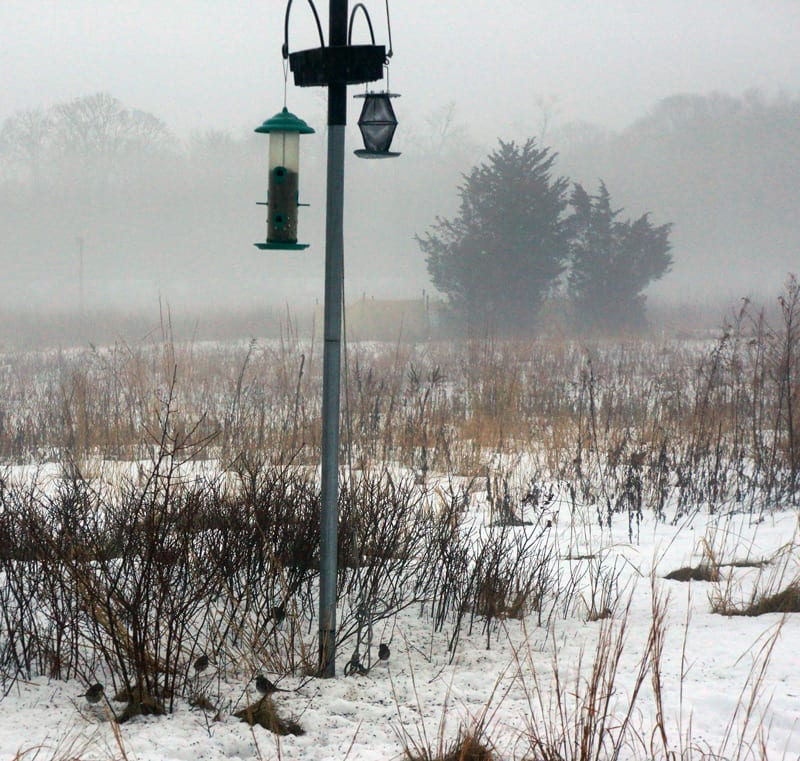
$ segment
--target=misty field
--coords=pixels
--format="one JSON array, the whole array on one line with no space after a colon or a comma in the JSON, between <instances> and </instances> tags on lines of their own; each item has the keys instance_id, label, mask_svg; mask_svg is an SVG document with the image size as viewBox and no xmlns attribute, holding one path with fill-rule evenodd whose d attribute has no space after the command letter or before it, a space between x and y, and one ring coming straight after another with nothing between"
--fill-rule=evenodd
<instances>
[{"instance_id":1,"label":"misty field","mask_svg":"<svg viewBox=\"0 0 800 761\"><path fill-rule=\"evenodd\" d=\"M800 290L791 279L772 317L746 304L708 338L472 340L347 346L343 390L336 680L316 679L321 348L288 323L280 339L234 343L178 343L165 323L153 339L110 346L0 354L0 688L0 748L7 758L176 758L640 759L795 759L800 743L795 721L800 669L792 639L797 642L800 583L797 507L800 499ZM281 689L260 697L252 679L263 672ZM83 697L88 686L100 682L107 698L93 705Z\"/></svg>"}]
</instances>

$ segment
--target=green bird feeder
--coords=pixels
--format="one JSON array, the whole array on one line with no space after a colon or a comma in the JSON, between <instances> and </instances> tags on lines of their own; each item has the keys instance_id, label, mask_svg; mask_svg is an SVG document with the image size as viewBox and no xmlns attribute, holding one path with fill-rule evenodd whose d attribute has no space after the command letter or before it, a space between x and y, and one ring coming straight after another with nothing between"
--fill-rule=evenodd
<instances>
[{"instance_id":1,"label":"green bird feeder","mask_svg":"<svg viewBox=\"0 0 800 761\"><path fill-rule=\"evenodd\" d=\"M266 121L254 130L258 133L270 134L269 155L268 195L266 203L259 202L268 207L266 243L256 243L255 246L263 250L303 250L309 245L297 243L297 229L298 207L305 204L299 204L299 135L304 134L312 134L316 131L304 121L291 113L284 107L282 111Z\"/></svg>"}]
</instances>

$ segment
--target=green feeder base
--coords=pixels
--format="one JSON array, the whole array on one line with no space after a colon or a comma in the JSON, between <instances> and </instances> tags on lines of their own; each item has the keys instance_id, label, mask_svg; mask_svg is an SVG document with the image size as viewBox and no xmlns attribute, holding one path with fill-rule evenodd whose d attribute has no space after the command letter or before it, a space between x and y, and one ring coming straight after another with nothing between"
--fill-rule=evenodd
<instances>
[{"instance_id":1,"label":"green feeder base","mask_svg":"<svg viewBox=\"0 0 800 761\"><path fill-rule=\"evenodd\" d=\"M308 248L310 244L306 244L283 242L272 242L268 241L265 243L256 243L253 245L262 250L302 250Z\"/></svg>"}]
</instances>

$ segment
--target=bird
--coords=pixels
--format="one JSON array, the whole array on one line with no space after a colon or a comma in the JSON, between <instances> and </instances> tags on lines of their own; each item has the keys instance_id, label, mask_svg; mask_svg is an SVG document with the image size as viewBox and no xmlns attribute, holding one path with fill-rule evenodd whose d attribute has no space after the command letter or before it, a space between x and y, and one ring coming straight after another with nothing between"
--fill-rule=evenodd
<instances>
[{"instance_id":1,"label":"bird","mask_svg":"<svg viewBox=\"0 0 800 761\"><path fill-rule=\"evenodd\" d=\"M82 695L89 703L94 704L98 703L104 695L104 686L100 683L95 683Z\"/></svg>"},{"instance_id":2,"label":"bird","mask_svg":"<svg viewBox=\"0 0 800 761\"><path fill-rule=\"evenodd\" d=\"M263 696L267 696L276 692L281 691L285 692L288 691L278 687L263 674L259 674L255 679L255 685L258 692Z\"/></svg>"},{"instance_id":3,"label":"bird","mask_svg":"<svg viewBox=\"0 0 800 761\"><path fill-rule=\"evenodd\" d=\"M286 615L286 610L284 604L280 604L271 608L270 614L276 626L280 626L285 619Z\"/></svg>"},{"instance_id":4,"label":"bird","mask_svg":"<svg viewBox=\"0 0 800 761\"><path fill-rule=\"evenodd\" d=\"M194 662L193 666L195 674L198 674L205 670L209 665L209 657L205 654L201 654Z\"/></svg>"},{"instance_id":5,"label":"bird","mask_svg":"<svg viewBox=\"0 0 800 761\"><path fill-rule=\"evenodd\" d=\"M387 661L391 655L389 645L385 643L380 643L378 653L379 660L383 661Z\"/></svg>"}]
</instances>

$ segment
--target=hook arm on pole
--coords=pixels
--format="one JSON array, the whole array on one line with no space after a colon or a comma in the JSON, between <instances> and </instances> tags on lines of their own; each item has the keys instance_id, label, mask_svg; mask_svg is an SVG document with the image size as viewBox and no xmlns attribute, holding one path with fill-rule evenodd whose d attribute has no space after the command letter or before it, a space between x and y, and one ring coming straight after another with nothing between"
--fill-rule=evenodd
<instances>
[{"instance_id":1,"label":"hook arm on pole","mask_svg":"<svg viewBox=\"0 0 800 761\"><path fill-rule=\"evenodd\" d=\"M289 55L289 49L288 45L289 35L289 22L290 12L293 0L288 0L285 14L284 31L284 42L282 48L282 53L283 59L287 59ZM320 20L317 10L312 0L307 0L313 13L317 28L321 47L325 47L324 37Z\"/></svg>"},{"instance_id":2,"label":"hook arm on pole","mask_svg":"<svg viewBox=\"0 0 800 761\"><path fill-rule=\"evenodd\" d=\"M350 16L347 41L348 45L352 45L352 33L356 12L361 9L366 19L368 26L372 45L375 46L375 38L372 23L368 12L364 4L359 2L353 8Z\"/></svg>"}]
</instances>

